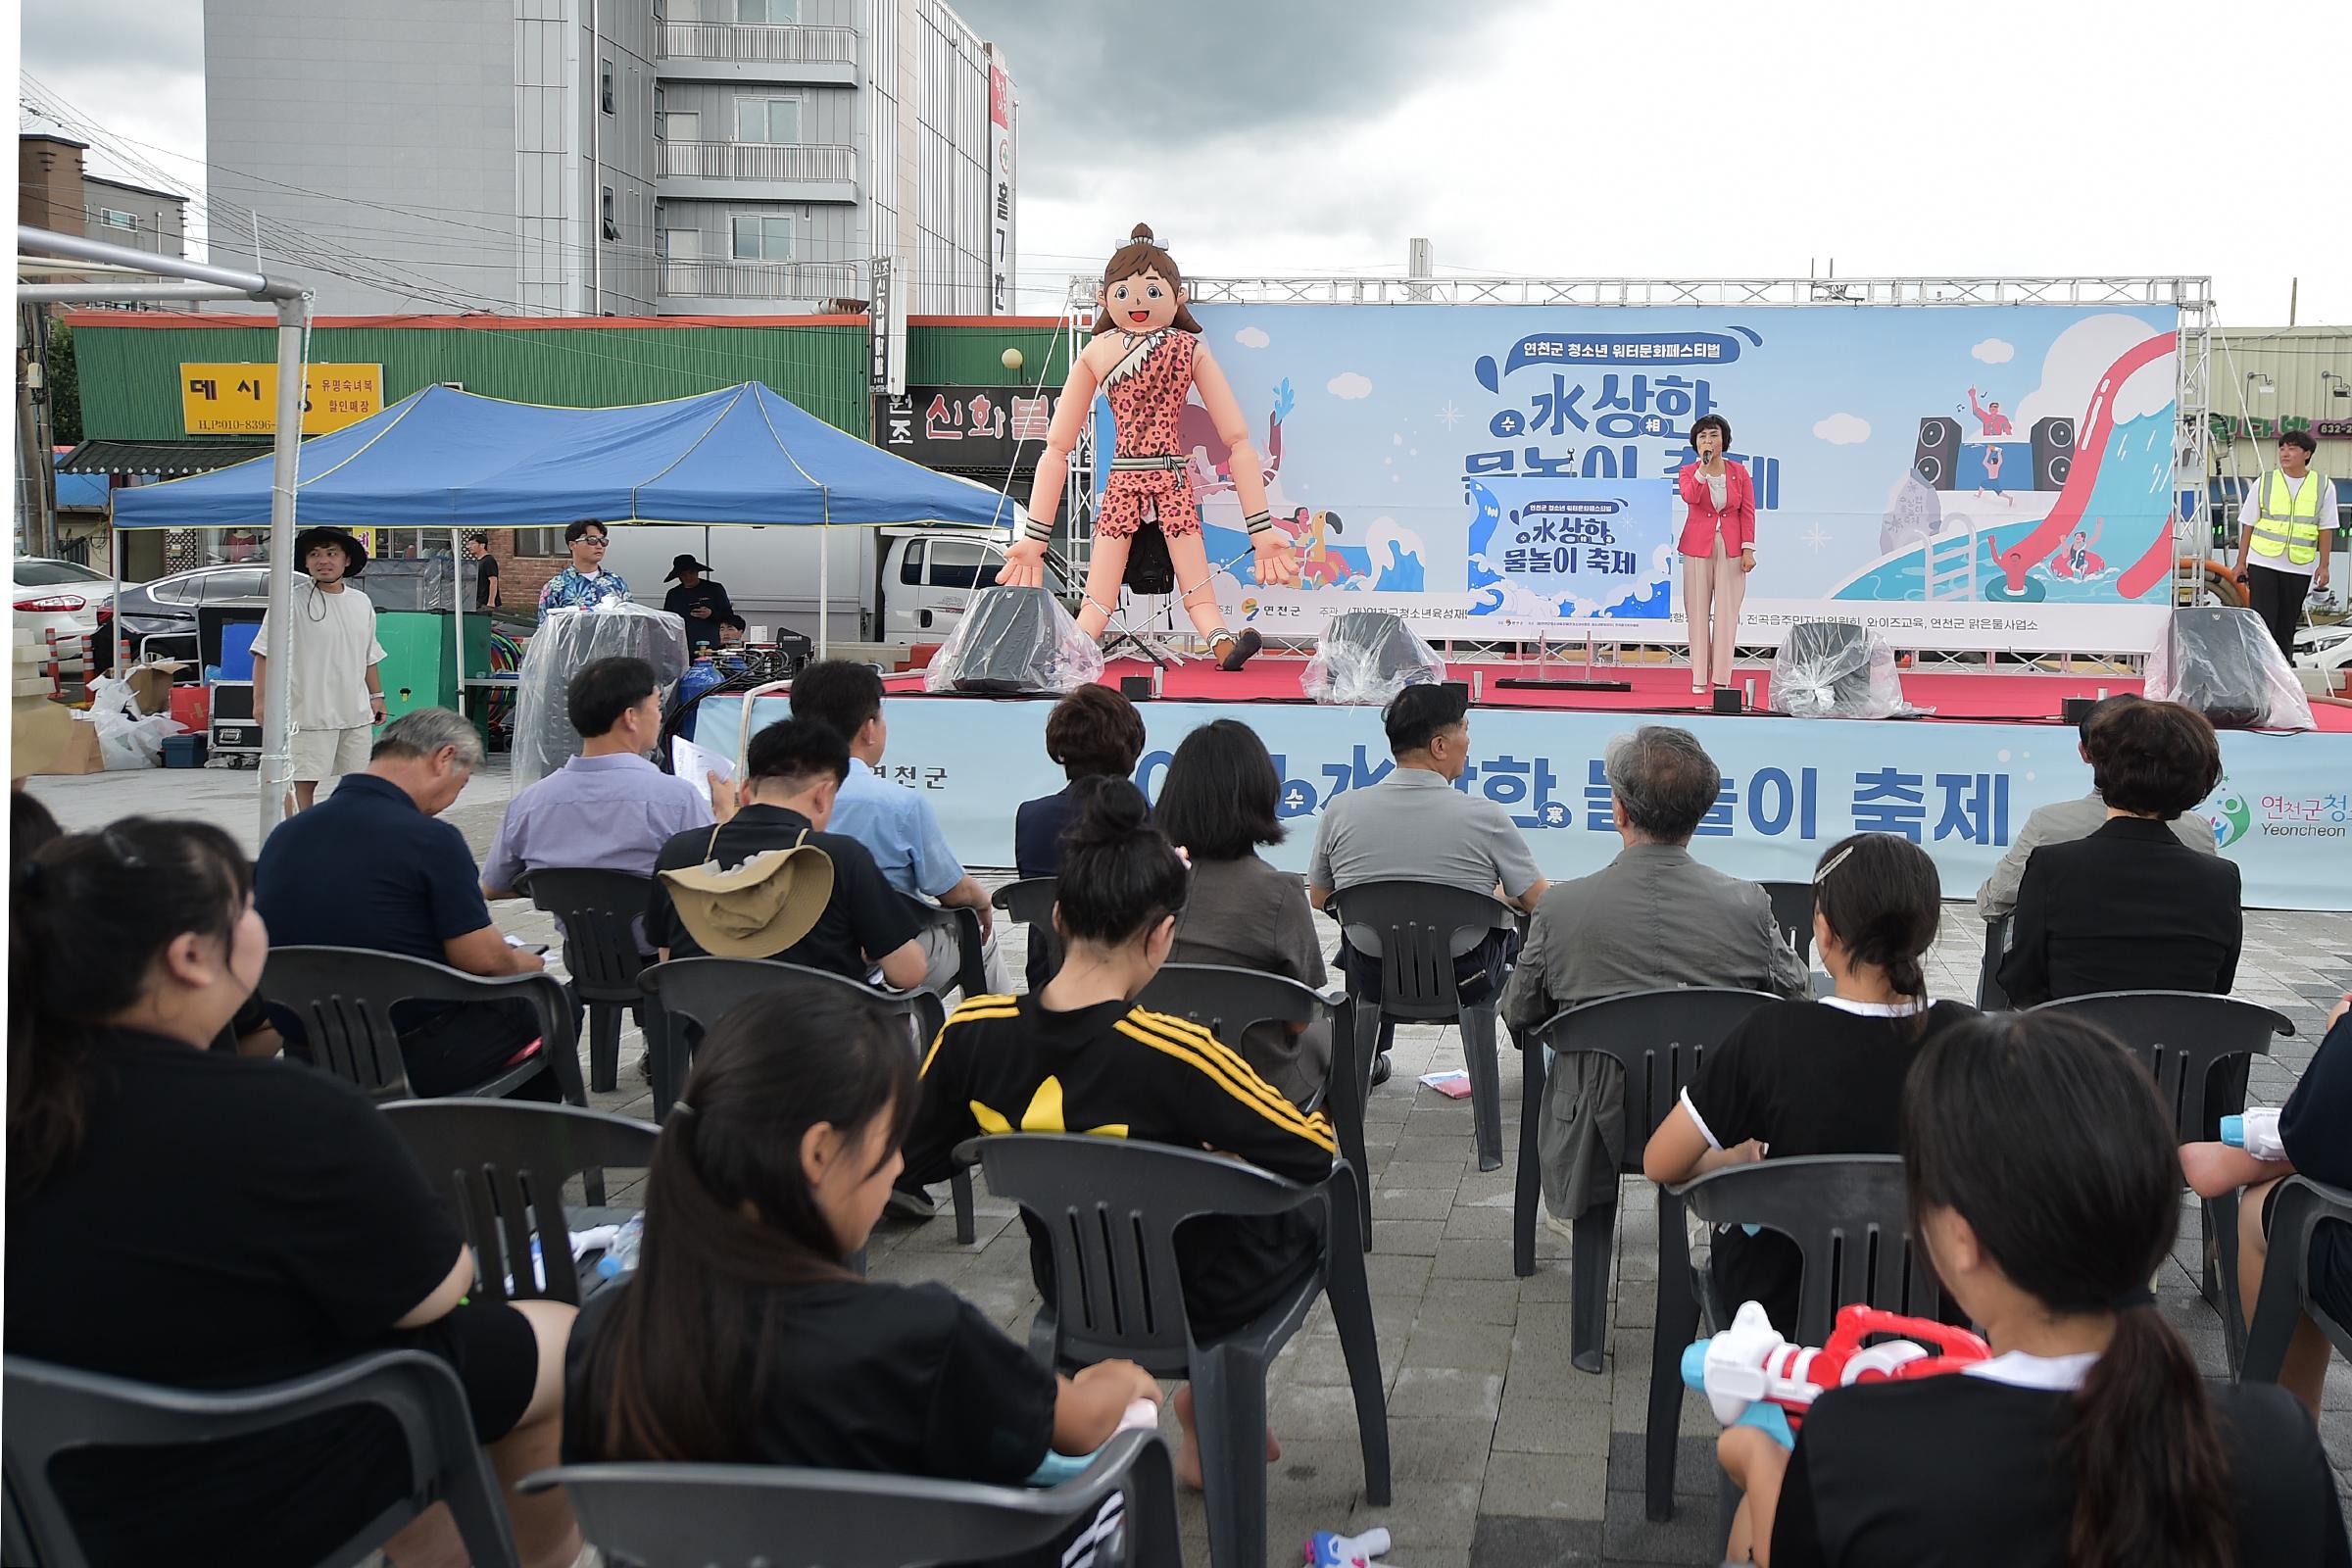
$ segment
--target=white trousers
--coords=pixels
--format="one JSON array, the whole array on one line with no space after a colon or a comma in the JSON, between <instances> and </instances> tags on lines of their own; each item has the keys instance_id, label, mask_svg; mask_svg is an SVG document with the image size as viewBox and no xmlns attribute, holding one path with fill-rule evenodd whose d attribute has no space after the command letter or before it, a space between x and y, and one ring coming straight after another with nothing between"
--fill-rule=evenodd
<instances>
[{"instance_id":1,"label":"white trousers","mask_svg":"<svg viewBox=\"0 0 2352 1568\"><path fill-rule=\"evenodd\" d=\"M1744 593L1745 576L1738 554L1727 554L1720 530L1712 541L1712 556L1683 555L1691 675L1693 685L1728 684L1733 674L1735 639Z\"/></svg>"}]
</instances>

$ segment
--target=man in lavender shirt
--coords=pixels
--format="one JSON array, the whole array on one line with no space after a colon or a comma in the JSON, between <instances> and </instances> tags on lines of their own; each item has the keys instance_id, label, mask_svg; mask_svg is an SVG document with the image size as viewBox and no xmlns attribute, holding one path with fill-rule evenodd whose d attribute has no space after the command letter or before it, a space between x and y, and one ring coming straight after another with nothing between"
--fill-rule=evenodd
<instances>
[{"instance_id":1,"label":"man in lavender shirt","mask_svg":"<svg viewBox=\"0 0 2352 1568\"><path fill-rule=\"evenodd\" d=\"M733 812L733 791L714 779L710 801L693 782L661 771L646 755L658 742L662 721L658 679L651 663L633 657L593 660L573 675L566 692L568 718L583 739L583 750L560 770L528 786L513 798L482 869L483 892L488 899L512 898L524 872L542 868L608 869L650 878L659 849L674 834L710 826Z\"/></svg>"}]
</instances>

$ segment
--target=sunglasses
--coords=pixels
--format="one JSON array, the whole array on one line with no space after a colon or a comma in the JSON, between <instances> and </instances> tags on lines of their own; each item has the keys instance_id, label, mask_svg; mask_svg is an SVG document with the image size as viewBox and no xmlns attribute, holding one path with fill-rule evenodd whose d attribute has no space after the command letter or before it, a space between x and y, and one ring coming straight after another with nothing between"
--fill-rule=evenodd
<instances>
[{"instance_id":1,"label":"sunglasses","mask_svg":"<svg viewBox=\"0 0 2352 1568\"><path fill-rule=\"evenodd\" d=\"M604 546L610 543L606 536L582 536L579 542L587 545Z\"/></svg>"}]
</instances>

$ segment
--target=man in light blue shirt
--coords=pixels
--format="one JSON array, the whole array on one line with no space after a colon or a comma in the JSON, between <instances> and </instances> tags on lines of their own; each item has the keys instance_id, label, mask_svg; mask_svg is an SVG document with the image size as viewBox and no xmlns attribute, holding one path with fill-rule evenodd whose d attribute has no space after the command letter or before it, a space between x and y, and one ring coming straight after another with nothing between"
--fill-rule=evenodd
<instances>
[{"instance_id":1,"label":"man in light blue shirt","mask_svg":"<svg viewBox=\"0 0 2352 1568\"><path fill-rule=\"evenodd\" d=\"M980 919L989 992L1006 994L1011 988L996 945L989 895L962 866L944 837L930 804L916 791L883 778L875 770L887 744L881 676L869 666L843 660L808 664L794 680L790 698L794 716L825 722L846 738L852 754L850 773L837 794L829 830L858 840L868 849L887 881L900 893L939 905L920 935L928 967L924 988L943 994L957 987L961 963L957 919L944 911L971 907Z\"/></svg>"},{"instance_id":2,"label":"man in light blue shirt","mask_svg":"<svg viewBox=\"0 0 2352 1568\"><path fill-rule=\"evenodd\" d=\"M568 719L583 738L583 750L560 770L528 786L513 798L482 869L483 893L490 899L513 898L523 873L542 868L606 869L650 878L661 847L678 832L712 826L732 813L734 792L722 781L710 780L711 800L695 783L664 773L647 758L662 729L659 683L651 663L635 658L615 657L592 661L573 675L566 692Z\"/></svg>"}]
</instances>

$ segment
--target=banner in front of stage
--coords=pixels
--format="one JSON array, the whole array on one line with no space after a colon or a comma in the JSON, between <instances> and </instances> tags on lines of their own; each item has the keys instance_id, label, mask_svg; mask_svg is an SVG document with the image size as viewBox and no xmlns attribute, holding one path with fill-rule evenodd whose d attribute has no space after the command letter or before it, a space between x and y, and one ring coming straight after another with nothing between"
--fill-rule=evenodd
<instances>
[{"instance_id":1,"label":"banner in front of stage","mask_svg":"<svg viewBox=\"0 0 2352 1568\"><path fill-rule=\"evenodd\" d=\"M1249 547L1223 443L1195 405L1181 427L1227 617L1279 637L1311 638L1330 614L1360 607L1396 610L1426 637L1523 641L1613 618L1580 581L1505 571L1475 542L1528 486L1662 484L1688 461L1690 421L1708 413L1725 416L1756 491L1758 566L1748 580L1740 642L1775 646L1791 621L1831 618L1869 622L1899 648L2137 652L2153 647L2172 586L2177 311L2168 307L1668 307L1195 305L1207 343L1236 389L1268 480L1271 511L1303 552L1300 589L1265 589L1248 579ZM1677 602L1643 639L1681 643L1688 633Z\"/></svg>"},{"instance_id":2,"label":"banner in front of stage","mask_svg":"<svg viewBox=\"0 0 2352 1568\"><path fill-rule=\"evenodd\" d=\"M1710 866L1755 880L1807 880L1823 848L1857 830L1900 832L1932 853L1948 898L1972 897L2035 808L2083 795L2090 786L2072 726L1897 723L1694 715L1677 721L1699 737L1724 774L1718 806L1701 826L1694 850ZM2240 864L2247 906L2298 909L2352 909L2352 779L2342 736L2223 733L2224 780L2199 809L2214 823L2222 853ZM881 770L930 800L950 843L974 864L1010 866L1016 805L1061 788L1060 770L1046 760L1043 735L1051 702L888 698L889 754ZM1546 876L1559 880L1595 871L1618 852L1602 762L1609 740L1637 726L1638 715L1479 708L1472 716L1472 762L1460 787L1504 806L1522 829ZM1136 779L1154 796L1174 748L1192 729L1221 716L1250 721L1276 756L1290 838L1265 854L1275 865L1303 871L1322 808L1339 793L1377 782L1393 768L1375 708L1142 703L1148 744ZM741 699L711 696L698 707L698 740L733 755ZM761 725L789 715L783 700L762 699L754 717Z\"/></svg>"}]
</instances>

